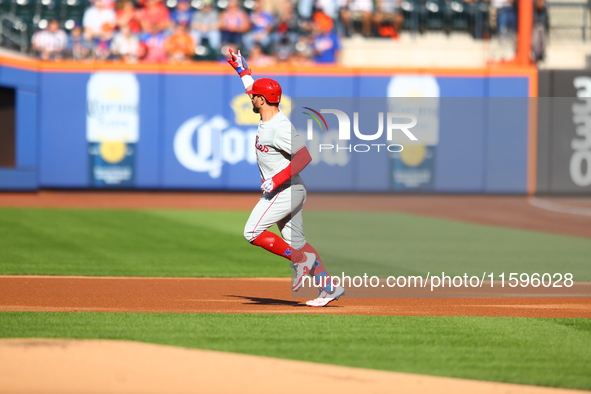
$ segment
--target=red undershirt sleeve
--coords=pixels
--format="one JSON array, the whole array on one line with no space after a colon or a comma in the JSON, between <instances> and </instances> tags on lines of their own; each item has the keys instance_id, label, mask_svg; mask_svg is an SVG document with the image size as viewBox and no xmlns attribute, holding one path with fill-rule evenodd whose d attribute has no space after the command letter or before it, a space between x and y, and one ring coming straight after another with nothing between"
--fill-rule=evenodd
<instances>
[{"instance_id":1,"label":"red undershirt sleeve","mask_svg":"<svg viewBox=\"0 0 591 394\"><path fill-rule=\"evenodd\" d=\"M308 150L305 146L298 150L295 154L290 162L286 168L281 171L272 178L275 188L279 187L293 176L301 172L312 160L312 159Z\"/></svg>"}]
</instances>

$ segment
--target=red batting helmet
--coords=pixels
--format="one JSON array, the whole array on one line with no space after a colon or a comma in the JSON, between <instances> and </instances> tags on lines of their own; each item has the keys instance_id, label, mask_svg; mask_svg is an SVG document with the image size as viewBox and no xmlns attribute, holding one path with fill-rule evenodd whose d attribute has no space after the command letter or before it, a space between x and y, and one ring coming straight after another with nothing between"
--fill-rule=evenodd
<instances>
[{"instance_id":1,"label":"red batting helmet","mask_svg":"<svg viewBox=\"0 0 591 394\"><path fill-rule=\"evenodd\" d=\"M245 92L248 94L261 95L265 97L269 103L279 103L281 99L282 89L278 82L272 79L268 78L260 78L255 81L253 85L251 90Z\"/></svg>"}]
</instances>

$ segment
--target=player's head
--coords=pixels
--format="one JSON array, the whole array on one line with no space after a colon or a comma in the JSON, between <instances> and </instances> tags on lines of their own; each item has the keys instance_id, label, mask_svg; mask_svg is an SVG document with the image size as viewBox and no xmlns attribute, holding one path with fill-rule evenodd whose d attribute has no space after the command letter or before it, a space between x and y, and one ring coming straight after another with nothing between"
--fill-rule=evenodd
<instances>
[{"instance_id":1,"label":"player's head","mask_svg":"<svg viewBox=\"0 0 591 394\"><path fill-rule=\"evenodd\" d=\"M280 103L281 99L282 91L280 84L276 81L272 79L268 78L261 78L256 80L252 86L251 90L250 90L245 93L249 94L264 97L268 105L276 106Z\"/></svg>"}]
</instances>

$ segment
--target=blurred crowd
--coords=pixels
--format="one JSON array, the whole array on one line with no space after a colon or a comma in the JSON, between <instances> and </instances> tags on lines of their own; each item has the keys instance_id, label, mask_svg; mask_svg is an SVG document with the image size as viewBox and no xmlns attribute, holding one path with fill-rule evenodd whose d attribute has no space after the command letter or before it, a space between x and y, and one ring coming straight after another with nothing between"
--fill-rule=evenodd
<instances>
[{"instance_id":1,"label":"blurred crowd","mask_svg":"<svg viewBox=\"0 0 591 394\"><path fill-rule=\"evenodd\" d=\"M339 50L339 39L333 18L316 3L309 2L307 9L288 0L253 0L249 10L236 0L228 0L222 10L210 0L197 0L198 9L187 0L172 0L177 4L169 8L160 0L117 0L94 0L84 13L83 18L66 32L57 20L50 20L45 28L36 32L32 37L32 48L40 58L48 60L64 59L85 60L116 60L129 63L162 63L167 62L180 63L198 60L219 60L227 57L228 49L241 50L247 57L251 65L266 66L278 63L310 64L321 63L336 63Z\"/></svg>"},{"instance_id":2,"label":"blurred crowd","mask_svg":"<svg viewBox=\"0 0 591 394\"><path fill-rule=\"evenodd\" d=\"M499 58L512 58L515 48L515 32L517 28L517 0L384 0L239 0L145 0L93 0L80 21L75 21L73 28L65 31L57 20L48 21L47 27L35 33L32 38L32 48L41 59L116 60L130 63L141 62L153 63L174 62L179 63L197 60L220 60L226 58L229 48L242 51L252 65L267 66L279 63L304 64L338 63L340 46L339 38L343 36L386 37L397 39L403 23L420 32L430 28L430 13L438 14L441 25L434 27L444 30L453 28L454 13L465 15L465 28L476 38L488 38L493 31L498 35L503 51ZM548 27L548 21L545 0L534 0L533 61L543 60ZM404 21L410 7L416 7L415 19ZM477 24L475 14L484 5L486 12Z\"/></svg>"}]
</instances>

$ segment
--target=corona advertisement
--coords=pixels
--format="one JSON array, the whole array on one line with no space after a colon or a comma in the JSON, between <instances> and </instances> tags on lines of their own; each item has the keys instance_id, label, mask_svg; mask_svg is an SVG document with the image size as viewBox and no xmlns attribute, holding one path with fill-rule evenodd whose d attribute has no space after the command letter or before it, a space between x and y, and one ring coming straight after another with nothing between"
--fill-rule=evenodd
<instances>
[{"instance_id":1,"label":"corona advertisement","mask_svg":"<svg viewBox=\"0 0 591 394\"><path fill-rule=\"evenodd\" d=\"M99 188L110 187L133 187L135 175L135 157L136 145L139 140L139 84L134 74L128 73L96 73L91 76L87 85L87 137L89 156L90 186Z\"/></svg>"}]
</instances>

